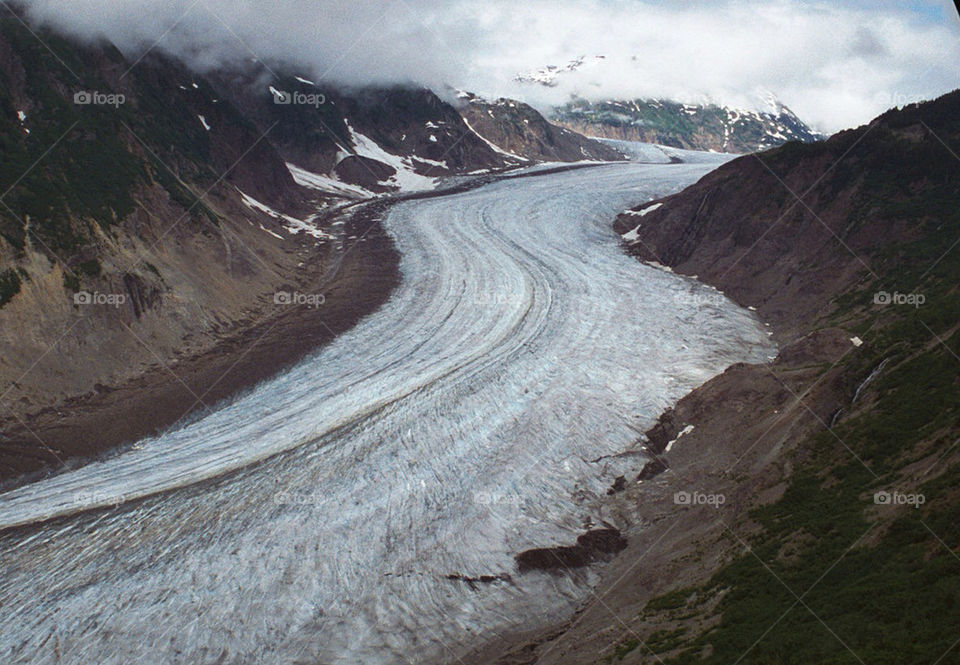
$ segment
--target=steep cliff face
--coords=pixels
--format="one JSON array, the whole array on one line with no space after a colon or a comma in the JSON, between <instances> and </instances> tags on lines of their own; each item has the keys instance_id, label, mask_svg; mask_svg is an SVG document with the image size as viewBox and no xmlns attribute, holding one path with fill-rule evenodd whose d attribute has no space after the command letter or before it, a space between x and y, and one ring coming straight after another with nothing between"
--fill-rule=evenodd
<instances>
[{"instance_id":1,"label":"steep cliff face","mask_svg":"<svg viewBox=\"0 0 960 665\"><path fill-rule=\"evenodd\" d=\"M736 153L744 153L771 148L789 141L811 142L824 137L811 129L787 107L772 97L767 97L763 110L739 109L712 104L689 104L657 99L615 100L600 102L574 101L552 110L551 119L563 126L590 136L623 140L648 142L688 149Z\"/></svg>"},{"instance_id":2,"label":"steep cliff face","mask_svg":"<svg viewBox=\"0 0 960 665\"><path fill-rule=\"evenodd\" d=\"M461 97L463 101L460 111L466 121L475 132L504 152L534 160L571 162L584 160L617 161L625 158L611 147L585 137L565 127L560 127L549 122L538 112L529 105L514 100L500 99L490 102L464 92Z\"/></svg>"}]
</instances>

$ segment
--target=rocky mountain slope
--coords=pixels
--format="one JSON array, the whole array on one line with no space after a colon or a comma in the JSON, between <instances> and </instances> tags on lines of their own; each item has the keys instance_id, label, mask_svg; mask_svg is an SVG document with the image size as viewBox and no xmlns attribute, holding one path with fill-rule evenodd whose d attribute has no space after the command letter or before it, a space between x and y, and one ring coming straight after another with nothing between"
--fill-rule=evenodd
<instances>
[{"instance_id":1,"label":"rocky mountain slope","mask_svg":"<svg viewBox=\"0 0 960 665\"><path fill-rule=\"evenodd\" d=\"M764 109L738 109L710 103L690 104L658 99L613 100L600 102L575 100L552 111L551 119L561 125L590 136L661 144L681 148L709 151L744 153L771 148L789 141L812 142L822 137L810 128L787 107L773 97L767 96Z\"/></svg>"},{"instance_id":2,"label":"rocky mountain slope","mask_svg":"<svg viewBox=\"0 0 960 665\"><path fill-rule=\"evenodd\" d=\"M616 161L624 159L615 149L587 138L569 129L551 124L538 112L529 105L509 99L499 99L492 102L484 100L468 93L462 93L461 98L464 102L460 110L469 127L504 152L514 155L522 155L528 159L565 162L585 160L606 161Z\"/></svg>"},{"instance_id":3,"label":"rocky mountain slope","mask_svg":"<svg viewBox=\"0 0 960 665\"><path fill-rule=\"evenodd\" d=\"M606 145L552 124L533 108L518 101L503 99L491 103L467 92L460 92L456 104L445 103L432 90L401 87L352 91L347 94L295 75L284 75L269 84L247 72L218 72L212 76L218 87L264 131L270 129L270 140L285 159L300 169L327 176L339 182L362 187L367 194L433 188L437 179L452 175L493 171L543 161L572 162L586 159L614 161L625 158ZM278 98L292 103L276 103Z\"/></svg>"},{"instance_id":4,"label":"rocky mountain slope","mask_svg":"<svg viewBox=\"0 0 960 665\"><path fill-rule=\"evenodd\" d=\"M342 264L338 238L315 220L317 193L297 185L279 153L261 131L208 83L176 63L152 54L136 65L109 45L83 46L44 31L37 37L16 17L6 13L0 23L0 192L0 382L2 386L0 478L7 480L24 472L62 465L74 457L90 455L168 424L259 377L257 370L243 367L237 351L215 374L188 371L189 362L281 312L275 295L324 281L345 285L362 274L354 270L375 255L388 268L390 253L355 251L336 277L330 272ZM346 293L352 306L345 309L330 298L329 325L337 329L379 301ZM138 385L145 400L116 413L117 394L136 394ZM82 425L99 419L99 428Z\"/></svg>"},{"instance_id":5,"label":"rocky mountain slope","mask_svg":"<svg viewBox=\"0 0 960 665\"><path fill-rule=\"evenodd\" d=\"M172 351L184 336L227 326L258 301L255 293L272 293L299 260L297 253L320 254L316 237L288 232L280 218L258 213L243 202L240 192L297 216L307 212L306 201L278 153L232 105L215 101L216 93L177 64L154 57L126 73L131 64L111 47L82 47L45 33L54 55L16 19L7 17L0 24L0 55L3 206L0 210L0 264L5 286L0 301L0 345L5 386L15 382L5 399L26 408L93 389L95 383L118 380L138 364L139 344L125 328L130 326L162 356ZM63 357L55 366L27 369L57 344Z\"/></svg>"},{"instance_id":6,"label":"rocky mountain slope","mask_svg":"<svg viewBox=\"0 0 960 665\"><path fill-rule=\"evenodd\" d=\"M265 80L254 73L245 72L218 72L211 77L228 98L248 115L263 132L270 128L270 140L287 161L299 168L345 184L361 187L367 194L433 188L438 178L481 170L502 169L533 161L524 154L507 155L469 129L456 109L429 90L399 87L356 91L347 94L291 74L281 74L278 80Z\"/></svg>"},{"instance_id":7,"label":"rocky mountain slope","mask_svg":"<svg viewBox=\"0 0 960 665\"><path fill-rule=\"evenodd\" d=\"M551 121L587 136L658 144L687 149L733 153L744 153L768 149L790 141L809 142L825 138L805 124L797 115L768 91L755 92L755 101L749 109L721 105L710 101L693 104L662 98L587 100L574 95L568 103L553 108L548 114ZM550 65L517 75L514 80L527 85L554 88L570 83L571 77L579 77L580 85L588 89L593 85L589 79L591 70L622 66L609 61L604 55L587 56L582 55L561 66Z\"/></svg>"},{"instance_id":8,"label":"rocky mountain slope","mask_svg":"<svg viewBox=\"0 0 960 665\"><path fill-rule=\"evenodd\" d=\"M293 310L310 331L298 351L276 352L277 363L291 361L385 300L396 277L396 256L389 243L362 215L352 222L364 202L382 193L433 189L443 176L508 169L542 159L541 143L513 143L511 155L469 129L458 110L428 90L397 88L345 92L324 88L278 64L272 73L253 69L218 71L203 77L157 52L132 60L108 44L86 45L28 25L8 7L0 15L0 406L0 480L102 450L155 430L262 377L267 368L253 366L236 339L263 328L253 341L266 345L286 326L268 326ZM114 394L121 386L154 398L154 409L98 420L116 424L92 430L96 437L77 434L87 425L64 426L71 413L90 424L99 405L122 402ZM184 367L230 342L236 350L217 376L198 366L194 379ZM288 307L277 294L325 295L324 308ZM133 388L144 380L166 395ZM581 152L552 159L583 159Z\"/></svg>"},{"instance_id":9,"label":"rocky mountain slope","mask_svg":"<svg viewBox=\"0 0 960 665\"><path fill-rule=\"evenodd\" d=\"M634 521L626 549L609 567L595 597L565 623L545 632L517 636L506 650L501 636L467 662L534 663L928 663L954 660L956 641L960 493L960 426L960 299L960 213L960 90L934 101L883 114L870 124L810 146L796 143L729 162L680 194L636 206L616 221L629 252L657 267L697 275L743 305L753 307L769 324L782 351L769 366L735 366L685 398L637 443L653 459L640 476L612 488L611 514Z\"/></svg>"}]
</instances>

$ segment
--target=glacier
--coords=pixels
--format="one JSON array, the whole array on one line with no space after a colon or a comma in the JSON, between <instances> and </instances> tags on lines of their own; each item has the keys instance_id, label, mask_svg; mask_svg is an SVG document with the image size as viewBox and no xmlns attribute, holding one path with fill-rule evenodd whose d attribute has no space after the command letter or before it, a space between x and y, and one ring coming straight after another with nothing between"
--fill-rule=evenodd
<instances>
[{"instance_id":1,"label":"glacier","mask_svg":"<svg viewBox=\"0 0 960 665\"><path fill-rule=\"evenodd\" d=\"M712 158L698 163L662 164L619 163L495 182L467 192L398 203L383 221L401 253L402 282L384 307L301 363L196 420L116 456L0 495L0 656L4 663L392 663L451 661L469 645L519 626L530 628L563 617L587 597L599 574L593 567L565 575L515 571L513 555L525 549L572 543L586 526L619 519L604 508L612 479L643 462L623 455L668 406L734 362L766 362L773 346L756 316L692 279L649 267L626 255L610 222L625 208L680 190L717 166ZM478 586L451 577L458 576L496 578Z\"/></svg>"}]
</instances>

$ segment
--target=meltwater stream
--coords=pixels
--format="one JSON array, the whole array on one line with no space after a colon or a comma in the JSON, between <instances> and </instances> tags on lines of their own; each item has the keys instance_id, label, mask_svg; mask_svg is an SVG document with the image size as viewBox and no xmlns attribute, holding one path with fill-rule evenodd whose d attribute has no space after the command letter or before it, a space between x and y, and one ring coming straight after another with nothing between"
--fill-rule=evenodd
<instances>
[{"instance_id":1,"label":"meltwater stream","mask_svg":"<svg viewBox=\"0 0 960 665\"><path fill-rule=\"evenodd\" d=\"M393 209L385 223L402 253L402 283L386 306L293 369L182 429L148 440L124 455L0 495L0 528L25 524L0 536L0 661L7 663L403 663L450 659L477 636L558 618L584 598L595 572L571 576L516 572L513 556L526 549L569 543L602 517L600 503L618 470L597 459L627 449L664 409L733 362L766 360L773 347L753 316L694 281L640 264L624 254L610 226L614 215L628 206L677 190L709 171L711 164L615 164L563 173L508 180L462 194L403 203ZM494 576L490 583L470 584L449 576Z\"/></svg>"}]
</instances>

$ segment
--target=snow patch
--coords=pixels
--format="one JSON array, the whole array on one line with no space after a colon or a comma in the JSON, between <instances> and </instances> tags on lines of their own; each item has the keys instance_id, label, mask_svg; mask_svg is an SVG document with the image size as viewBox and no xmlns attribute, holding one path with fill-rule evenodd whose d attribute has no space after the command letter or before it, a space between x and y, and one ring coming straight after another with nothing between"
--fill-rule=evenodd
<instances>
[{"instance_id":1,"label":"snow patch","mask_svg":"<svg viewBox=\"0 0 960 665\"><path fill-rule=\"evenodd\" d=\"M332 177L314 173L301 168L291 163L286 164L295 182L299 185L326 193L353 198L372 198L375 194L360 186L342 182Z\"/></svg>"},{"instance_id":2,"label":"snow patch","mask_svg":"<svg viewBox=\"0 0 960 665\"><path fill-rule=\"evenodd\" d=\"M417 174L413 169L410 158L406 158L387 152L373 140L353 129L348 120L344 120L357 155L380 161L394 168L397 173L382 183L405 191L424 190L433 190L436 185L436 179Z\"/></svg>"},{"instance_id":3,"label":"snow patch","mask_svg":"<svg viewBox=\"0 0 960 665\"><path fill-rule=\"evenodd\" d=\"M685 435L690 433L695 429L694 425L687 425L684 429L679 432L676 438L668 442L664 452L666 453L670 451L677 442Z\"/></svg>"},{"instance_id":4,"label":"snow patch","mask_svg":"<svg viewBox=\"0 0 960 665\"><path fill-rule=\"evenodd\" d=\"M672 268L656 261L646 261L645 263L650 266L659 270L670 273L674 272Z\"/></svg>"},{"instance_id":5,"label":"snow patch","mask_svg":"<svg viewBox=\"0 0 960 665\"><path fill-rule=\"evenodd\" d=\"M268 229L261 224L259 224L260 229L277 238L282 240L283 238L282 236Z\"/></svg>"},{"instance_id":6,"label":"snow patch","mask_svg":"<svg viewBox=\"0 0 960 665\"><path fill-rule=\"evenodd\" d=\"M257 210L286 223L285 228L292 235L303 232L313 237L318 240L331 239L335 237L323 231L318 227L309 221L301 220L281 213L260 202L252 197L237 189L241 196L243 203L252 209Z\"/></svg>"},{"instance_id":7,"label":"snow patch","mask_svg":"<svg viewBox=\"0 0 960 665\"><path fill-rule=\"evenodd\" d=\"M638 239L638 233L641 226L639 223L635 228L621 236L623 240L629 243L635 243Z\"/></svg>"},{"instance_id":8,"label":"snow patch","mask_svg":"<svg viewBox=\"0 0 960 665\"><path fill-rule=\"evenodd\" d=\"M448 170L449 168L446 161L442 161L434 160L414 155L409 159L419 162L435 167L446 169Z\"/></svg>"},{"instance_id":9,"label":"snow patch","mask_svg":"<svg viewBox=\"0 0 960 665\"><path fill-rule=\"evenodd\" d=\"M642 217L649 213L654 211L662 206L662 202L658 202L649 206L638 211L630 210L624 211L623 215L638 216Z\"/></svg>"},{"instance_id":10,"label":"snow patch","mask_svg":"<svg viewBox=\"0 0 960 665\"><path fill-rule=\"evenodd\" d=\"M483 141L493 150L497 153L513 159L525 162L529 160L513 153L506 151L487 139L474 129L467 120L463 118L464 123L470 131Z\"/></svg>"}]
</instances>

